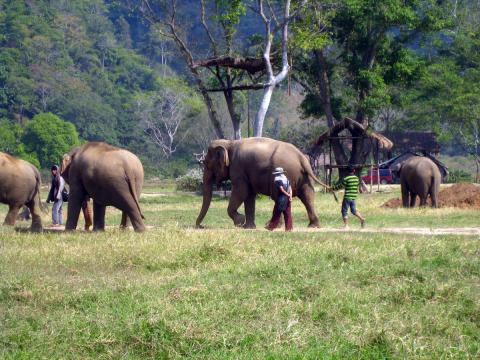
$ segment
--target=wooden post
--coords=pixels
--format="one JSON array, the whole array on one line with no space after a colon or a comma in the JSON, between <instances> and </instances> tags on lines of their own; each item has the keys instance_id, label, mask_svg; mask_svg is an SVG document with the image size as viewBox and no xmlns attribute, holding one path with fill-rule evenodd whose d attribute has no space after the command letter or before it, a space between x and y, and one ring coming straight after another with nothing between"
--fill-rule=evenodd
<instances>
[{"instance_id":1,"label":"wooden post","mask_svg":"<svg viewBox=\"0 0 480 360\"><path fill-rule=\"evenodd\" d=\"M369 168L370 182L370 193L373 193L373 166L371 163Z\"/></svg>"},{"instance_id":2,"label":"wooden post","mask_svg":"<svg viewBox=\"0 0 480 360\"><path fill-rule=\"evenodd\" d=\"M247 137L249 137L251 136L250 131L250 91L247 90Z\"/></svg>"},{"instance_id":3,"label":"wooden post","mask_svg":"<svg viewBox=\"0 0 480 360\"><path fill-rule=\"evenodd\" d=\"M379 163L380 165L379 158L379 143L377 139L376 146L377 144L376 149L377 167L377 175L378 191L380 191L380 174Z\"/></svg>"},{"instance_id":4,"label":"wooden post","mask_svg":"<svg viewBox=\"0 0 480 360\"><path fill-rule=\"evenodd\" d=\"M329 170L328 185L331 186L331 176L333 168L332 167L332 152L331 139L329 136L329 161L330 165Z\"/></svg>"}]
</instances>

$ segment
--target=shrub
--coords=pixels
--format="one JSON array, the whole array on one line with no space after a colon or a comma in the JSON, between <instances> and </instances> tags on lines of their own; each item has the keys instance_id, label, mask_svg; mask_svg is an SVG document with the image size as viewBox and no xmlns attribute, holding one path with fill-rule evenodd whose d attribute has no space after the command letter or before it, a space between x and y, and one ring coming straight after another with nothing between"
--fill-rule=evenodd
<instances>
[{"instance_id":1,"label":"shrub","mask_svg":"<svg viewBox=\"0 0 480 360\"><path fill-rule=\"evenodd\" d=\"M468 182L472 182L472 175L469 173L463 170L459 169L454 169L449 172L448 178L448 182L451 183Z\"/></svg>"},{"instance_id":2,"label":"shrub","mask_svg":"<svg viewBox=\"0 0 480 360\"><path fill-rule=\"evenodd\" d=\"M195 169L191 169L184 175L176 178L176 184L177 190L184 191L199 191L202 189L203 177L203 173L201 169L197 168Z\"/></svg>"},{"instance_id":3,"label":"shrub","mask_svg":"<svg viewBox=\"0 0 480 360\"><path fill-rule=\"evenodd\" d=\"M26 126L22 137L22 141L25 145L25 152L28 154L34 153L39 161L42 167L47 168L54 164L58 164L64 153L68 152L75 146L80 145L79 137L74 125L61 119L57 116L51 113L42 113L36 115Z\"/></svg>"}]
</instances>

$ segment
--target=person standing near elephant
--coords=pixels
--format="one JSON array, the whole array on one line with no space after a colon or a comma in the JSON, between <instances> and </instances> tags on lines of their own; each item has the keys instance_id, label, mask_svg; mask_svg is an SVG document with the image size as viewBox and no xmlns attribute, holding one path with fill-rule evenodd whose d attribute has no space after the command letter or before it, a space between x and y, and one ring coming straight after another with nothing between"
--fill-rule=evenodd
<instances>
[{"instance_id":1,"label":"person standing near elephant","mask_svg":"<svg viewBox=\"0 0 480 360\"><path fill-rule=\"evenodd\" d=\"M62 193L65 186L65 182L63 178L59 173L59 168L56 164L51 167L51 171L52 177L51 186L47 200L47 203L53 201L52 216L52 227L57 227L63 224L62 217L62 206L63 202Z\"/></svg>"},{"instance_id":2,"label":"person standing near elephant","mask_svg":"<svg viewBox=\"0 0 480 360\"><path fill-rule=\"evenodd\" d=\"M277 167L272 174L274 175L274 190L271 194L274 196L275 204L273 211L272 217L265 229L272 231L278 226L282 213L285 221L285 231L292 231L293 227L293 224L291 212L292 194L292 190L289 182L286 176L283 168Z\"/></svg>"},{"instance_id":3,"label":"person standing near elephant","mask_svg":"<svg viewBox=\"0 0 480 360\"><path fill-rule=\"evenodd\" d=\"M355 174L355 169L349 165L348 170L348 175L341 180L331 188L332 191L344 188L345 190L344 198L343 198L341 211L345 229L348 229L348 209L350 208L351 213L357 217L360 221L362 229L365 225L365 219L356 208L356 200L358 196L360 182L359 178Z\"/></svg>"}]
</instances>

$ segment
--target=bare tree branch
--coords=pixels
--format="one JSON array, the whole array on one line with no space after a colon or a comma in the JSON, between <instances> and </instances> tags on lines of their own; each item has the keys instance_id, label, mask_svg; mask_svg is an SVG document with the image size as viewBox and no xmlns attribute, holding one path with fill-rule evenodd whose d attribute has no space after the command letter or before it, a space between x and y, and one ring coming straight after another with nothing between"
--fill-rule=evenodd
<instances>
[{"instance_id":1,"label":"bare tree branch","mask_svg":"<svg viewBox=\"0 0 480 360\"><path fill-rule=\"evenodd\" d=\"M206 90L209 92L219 92L229 91L250 90L256 90L263 89L268 86L270 85L266 84L248 84L246 85L241 85L228 87L214 88L210 88Z\"/></svg>"},{"instance_id":2,"label":"bare tree branch","mask_svg":"<svg viewBox=\"0 0 480 360\"><path fill-rule=\"evenodd\" d=\"M241 57L221 56L213 58L204 60L200 60L193 63L194 68L198 67L202 67L219 66L245 70L251 74L254 74L266 70L265 62L263 59L248 57Z\"/></svg>"},{"instance_id":3,"label":"bare tree branch","mask_svg":"<svg viewBox=\"0 0 480 360\"><path fill-rule=\"evenodd\" d=\"M213 52L216 58L217 56L218 58L218 49L217 44L212 35L207 24L205 16L205 0L201 0L201 20L202 26L203 26L212 46Z\"/></svg>"},{"instance_id":4,"label":"bare tree branch","mask_svg":"<svg viewBox=\"0 0 480 360\"><path fill-rule=\"evenodd\" d=\"M180 142L186 137L186 132L180 140L176 140L179 127L186 116L188 111L187 107L185 103L186 98L184 94L171 89L165 89L156 94L142 99L137 100L137 106L136 113L140 120L141 125L146 134L148 134L154 143L160 147L166 158L170 158L177 149Z\"/></svg>"},{"instance_id":5,"label":"bare tree branch","mask_svg":"<svg viewBox=\"0 0 480 360\"><path fill-rule=\"evenodd\" d=\"M141 7L141 12L146 19L153 24L164 24L169 30L169 36L174 40L183 56L195 80L205 102L209 116L211 122L218 138L225 138L213 101L208 92L201 76L197 70L193 65L194 60L191 52L184 41L182 40L177 31L175 23L176 13L176 0L171 0L171 11L170 20L164 20L157 16L155 11L150 4L149 0L142 0L143 7Z\"/></svg>"},{"instance_id":6,"label":"bare tree branch","mask_svg":"<svg viewBox=\"0 0 480 360\"><path fill-rule=\"evenodd\" d=\"M268 77L268 86L265 87L263 97L255 119L254 128L254 137L261 137L263 132L263 126L266 114L267 113L273 91L276 85L283 81L288 73L290 67L288 61L288 26L290 19L290 10L291 0L285 0L282 33L282 69L275 77L270 59L270 55L273 36L271 29L271 19L267 18L264 12L263 4L263 0L258 0L259 2L260 15L264 21L265 27L265 47L263 55L266 66Z\"/></svg>"}]
</instances>

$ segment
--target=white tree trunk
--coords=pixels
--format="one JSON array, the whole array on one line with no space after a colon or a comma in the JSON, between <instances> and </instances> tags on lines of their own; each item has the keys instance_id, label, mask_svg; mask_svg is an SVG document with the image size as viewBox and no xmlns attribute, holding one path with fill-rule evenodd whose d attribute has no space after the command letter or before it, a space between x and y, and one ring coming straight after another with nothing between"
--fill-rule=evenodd
<instances>
[{"instance_id":1,"label":"white tree trunk","mask_svg":"<svg viewBox=\"0 0 480 360\"><path fill-rule=\"evenodd\" d=\"M266 114L268 110L274 88L282 81L284 80L288 73L290 67L288 63L288 26L290 19L290 6L291 0L286 0L285 2L284 15L282 27L282 69L280 73L275 76L271 65L270 56L271 46L273 38L271 31L271 20L266 17L263 10L263 0L259 0L260 13L265 23L266 35L265 49L263 55L266 65L269 80L264 92L260 107L255 120L253 137L261 137L263 133L263 127Z\"/></svg>"},{"instance_id":2,"label":"white tree trunk","mask_svg":"<svg viewBox=\"0 0 480 360\"><path fill-rule=\"evenodd\" d=\"M263 129L264 121L266 114L267 113L275 85L272 85L265 88L263 97L261 102L260 107L256 115L253 132L253 137L261 137L263 133Z\"/></svg>"}]
</instances>

